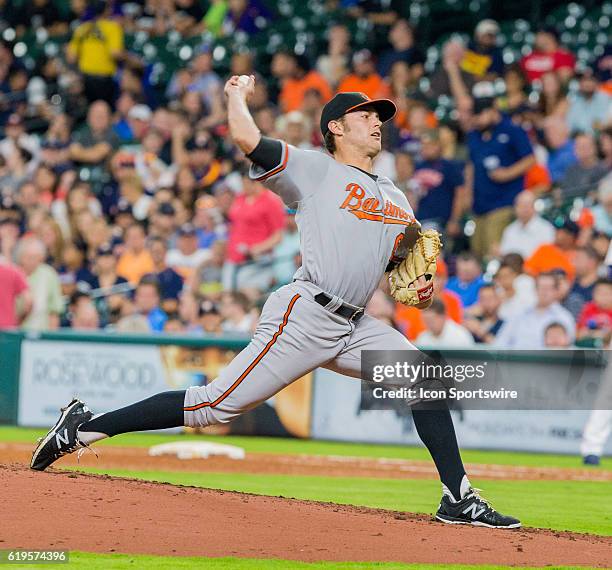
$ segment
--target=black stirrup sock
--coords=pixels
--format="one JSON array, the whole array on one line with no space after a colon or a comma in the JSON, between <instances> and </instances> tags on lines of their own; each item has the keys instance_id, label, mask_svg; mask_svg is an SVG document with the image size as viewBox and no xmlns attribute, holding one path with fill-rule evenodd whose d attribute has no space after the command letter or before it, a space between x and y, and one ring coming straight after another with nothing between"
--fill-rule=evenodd
<instances>
[{"instance_id":1,"label":"black stirrup sock","mask_svg":"<svg viewBox=\"0 0 612 570\"><path fill-rule=\"evenodd\" d=\"M136 403L114 411L104 413L83 424L79 428L79 432L98 432L112 436L122 433L170 428L184 426L184 406L185 390L163 392Z\"/></svg>"},{"instance_id":2,"label":"black stirrup sock","mask_svg":"<svg viewBox=\"0 0 612 570\"><path fill-rule=\"evenodd\" d=\"M429 451L437 468L441 481L450 491L457 501L461 499L461 482L466 474L462 461L450 412L445 402L437 401L435 402L426 402L415 404L412 408L413 419L418 435Z\"/></svg>"}]
</instances>

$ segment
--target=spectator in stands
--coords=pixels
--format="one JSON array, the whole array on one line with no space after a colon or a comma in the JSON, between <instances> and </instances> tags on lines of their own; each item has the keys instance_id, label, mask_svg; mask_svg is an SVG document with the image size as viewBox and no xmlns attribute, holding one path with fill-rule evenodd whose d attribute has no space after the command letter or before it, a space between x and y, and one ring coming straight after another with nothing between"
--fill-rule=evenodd
<instances>
[{"instance_id":1,"label":"spectator in stands","mask_svg":"<svg viewBox=\"0 0 612 570\"><path fill-rule=\"evenodd\" d=\"M90 106L87 117L87 125L75 133L70 149L70 159L83 165L92 166L100 165L105 162L120 143L117 134L112 130L110 108L108 103L97 98Z\"/></svg>"},{"instance_id":2,"label":"spectator in stands","mask_svg":"<svg viewBox=\"0 0 612 570\"><path fill-rule=\"evenodd\" d=\"M523 262L522 257L518 254L507 254L502 260L502 262L495 276L494 281L502 301L498 311L500 317L505 321L519 314L527 308L532 307L536 302L536 297L535 286L533 278L523 273Z\"/></svg>"},{"instance_id":3,"label":"spectator in stands","mask_svg":"<svg viewBox=\"0 0 612 570\"><path fill-rule=\"evenodd\" d=\"M190 223L185 223L179 228L177 233L176 248L171 249L166 256L166 263L180 275L185 280L190 279L193 275L194 271L210 256L210 252L199 247L196 228Z\"/></svg>"},{"instance_id":4,"label":"spectator in stands","mask_svg":"<svg viewBox=\"0 0 612 570\"><path fill-rule=\"evenodd\" d=\"M137 286L134 297L134 302L136 313L146 317L151 332L161 332L168 317L166 313L160 308L160 290L159 283L153 274L144 275Z\"/></svg>"},{"instance_id":5,"label":"spectator in stands","mask_svg":"<svg viewBox=\"0 0 612 570\"><path fill-rule=\"evenodd\" d=\"M272 19L272 14L260 0L228 0L228 10L226 13L222 28L224 35L228 36L238 32L242 32L248 35L253 35L265 26L267 22Z\"/></svg>"},{"instance_id":6,"label":"spectator in stands","mask_svg":"<svg viewBox=\"0 0 612 570\"><path fill-rule=\"evenodd\" d=\"M457 236L460 232L459 221L463 213L465 201L463 190L463 172L456 163L442 158L438 129L433 129L425 132L421 137L421 152L422 160L416 164L412 182L418 198L417 204L411 203L418 219L424 226L434 226L452 236Z\"/></svg>"},{"instance_id":7,"label":"spectator in stands","mask_svg":"<svg viewBox=\"0 0 612 570\"><path fill-rule=\"evenodd\" d=\"M272 59L271 72L280 81L281 89L278 99L281 110L285 113L296 110L300 110L305 96L308 91L313 89L321 94L321 103L325 104L332 96L332 91L323 77L314 70L309 70L307 62L302 58L298 59L294 54L287 52L277 52Z\"/></svg>"},{"instance_id":8,"label":"spectator in stands","mask_svg":"<svg viewBox=\"0 0 612 570\"><path fill-rule=\"evenodd\" d=\"M525 262L525 270L530 274L534 276L557 269L563 270L572 281L575 274L575 270L573 264L577 240L580 230L579 226L574 222L570 220L566 220L556 228L554 242L546 244L540 245Z\"/></svg>"},{"instance_id":9,"label":"spectator in stands","mask_svg":"<svg viewBox=\"0 0 612 570\"><path fill-rule=\"evenodd\" d=\"M407 20L400 18L391 27L389 33L389 40L391 48L383 52L378 59L377 70L380 76L384 78L389 76L393 65L398 62L404 62L408 65L412 81L417 82L424 73L423 64L425 59L416 45L414 29Z\"/></svg>"},{"instance_id":10,"label":"spectator in stands","mask_svg":"<svg viewBox=\"0 0 612 570\"><path fill-rule=\"evenodd\" d=\"M572 314L574 320L576 320L581 311L584 304L583 298L572 290L572 283L569 279L565 271L558 269L554 269L551 273L555 274L558 278L559 287L558 292L558 301L560 305Z\"/></svg>"},{"instance_id":11,"label":"spectator in stands","mask_svg":"<svg viewBox=\"0 0 612 570\"><path fill-rule=\"evenodd\" d=\"M499 26L495 20L486 19L479 22L476 27L474 33L474 38L470 40L464 52L460 65L462 70L478 78L482 78L486 77L493 78L503 76L505 67L501 48L497 46L497 37L499 33Z\"/></svg>"},{"instance_id":12,"label":"spectator in stands","mask_svg":"<svg viewBox=\"0 0 612 570\"><path fill-rule=\"evenodd\" d=\"M250 313L251 304L248 298L244 293L238 292L232 292L223 294L221 302L220 311L223 318L222 330L227 333L246 333L250 332L253 325L253 319Z\"/></svg>"},{"instance_id":13,"label":"spectator in stands","mask_svg":"<svg viewBox=\"0 0 612 570\"><path fill-rule=\"evenodd\" d=\"M470 332L464 327L458 324L451 319L447 318L445 306L440 300L434 299L429 307L422 311L426 330L417 337L415 343L420 347L433 347L456 348L470 347L475 343Z\"/></svg>"},{"instance_id":14,"label":"spectator in stands","mask_svg":"<svg viewBox=\"0 0 612 570\"><path fill-rule=\"evenodd\" d=\"M577 159L576 163L568 167L560 181L559 185L564 194L572 196L586 196L586 194L596 189L598 183L610 170L598 159L596 142L593 134L581 133L574 138L574 152Z\"/></svg>"},{"instance_id":15,"label":"spectator in stands","mask_svg":"<svg viewBox=\"0 0 612 570\"><path fill-rule=\"evenodd\" d=\"M376 70L372 53L365 48L354 53L352 59L352 73L344 77L338 87L338 92L359 92L363 93L370 98L376 98L384 87L383 80Z\"/></svg>"},{"instance_id":16,"label":"spectator in stands","mask_svg":"<svg viewBox=\"0 0 612 570\"><path fill-rule=\"evenodd\" d=\"M553 322L546 327L544 334L544 347L552 349L567 349L572 347L572 340L567 330L563 324L558 322Z\"/></svg>"},{"instance_id":17,"label":"spectator in stands","mask_svg":"<svg viewBox=\"0 0 612 570\"><path fill-rule=\"evenodd\" d=\"M0 259L0 330L14 328L18 326L29 314L32 308L33 302L26 275L20 268L9 263L5 259ZM17 308L18 304L20 308L19 314Z\"/></svg>"},{"instance_id":18,"label":"spectator in stands","mask_svg":"<svg viewBox=\"0 0 612 570\"><path fill-rule=\"evenodd\" d=\"M307 150L312 149L311 139L312 127L308 118L305 114L300 111L293 111L280 117L276 123L276 129L281 139L295 147Z\"/></svg>"},{"instance_id":19,"label":"spectator in stands","mask_svg":"<svg viewBox=\"0 0 612 570\"><path fill-rule=\"evenodd\" d=\"M467 308L473 305L477 301L479 289L485 284L482 274L481 265L478 256L471 252L463 252L458 256L457 261L456 276L450 278L447 285L448 290L455 292L460 297L463 307Z\"/></svg>"},{"instance_id":20,"label":"spectator in stands","mask_svg":"<svg viewBox=\"0 0 612 570\"><path fill-rule=\"evenodd\" d=\"M218 240L211 246L210 250L211 256L196 270L191 286L192 290L203 296L214 299L219 297L223 289L222 281L223 275L223 268L225 263L226 253L226 241L222 240Z\"/></svg>"},{"instance_id":21,"label":"spectator in stands","mask_svg":"<svg viewBox=\"0 0 612 570\"><path fill-rule=\"evenodd\" d=\"M499 250L502 255L510 253L519 253L524 259L529 257L540 245L554 242L555 229L552 224L537 214L534 206L536 197L531 191L522 191L515 199L514 203L515 221L506 227L503 232Z\"/></svg>"},{"instance_id":22,"label":"spectator in stands","mask_svg":"<svg viewBox=\"0 0 612 570\"><path fill-rule=\"evenodd\" d=\"M511 221L513 213L512 206L515 198L524 188L524 174L536 163L531 144L524 130L503 117L495 107L493 97L477 97L474 102L474 114L472 126L468 133L468 144L470 156L470 183L467 188L473 196L473 210L476 215L475 221L476 225L471 244L473 250L477 255L486 256L500 243L503 231Z\"/></svg>"},{"instance_id":23,"label":"spectator in stands","mask_svg":"<svg viewBox=\"0 0 612 570\"><path fill-rule=\"evenodd\" d=\"M209 300L203 300L199 307L199 322L203 333L208 334L219 334L223 332L222 323L223 325L223 319L221 315L220 310L217 304Z\"/></svg>"},{"instance_id":24,"label":"spectator in stands","mask_svg":"<svg viewBox=\"0 0 612 570\"><path fill-rule=\"evenodd\" d=\"M544 133L549 152L547 166L551 179L555 183L559 183L563 178L569 167L573 165L578 161L575 153L574 142L570 137L569 129L566 122L563 118L556 116L549 116L544 122Z\"/></svg>"},{"instance_id":25,"label":"spectator in stands","mask_svg":"<svg viewBox=\"0 0 612 570\"><path fill-rule=\"evenodd\" d=\"M478 301L466 313L463 325L472 335L476 343L492 344L497 334L503 325L503 321L499 316L498 312L501 304L501 299L497 292L495 285L491 284L485 284L480 289L478 293Z\"/></svg>"},{"instance_id":26,"label":"spectator in stands","mask_svg":"<svg viewBox=\"0 0 612 570\"><path fill-rule=\"evenodd\" d=\"M146 248L146 234L142 224L134 223L125 230L124 238L125 248L119 259L117 267L117 272L128 280L133 285L137 285L144 275L154 272L154 263L150 253Z\"/></svg>"},{"instance_id":27,"label":"spectator in stands","mask_svg":"<svg viewBox=\"0 0 612 570\"><path fill-rule=\"evenodd\" d=\"M535 350L544 348L544 333L547 326L553 322L560 322L566 329L573 341L575 330L575 322L571 314L556 301L559 295L559 281L558 276L548 273L541 273L536 280L537 301L535 306L527 309L506 321L496 337L495 345L501 348L512 349L526 349Z\"/></svg>"},{"instance_id":28,"label":"spectator in stands","mask_svg":"<svg viewBox=\"0 0 612 570\"><path fill-rule=\"evenodd\" d=\"M583 304L592 300L594 286L599 276L599 269L602 259L598 253L590 244L577 249L574 259L574 265L576 272L576 277L572 286L572 292L581 298Z\"/></svg>"},{"instance_id":29,"label":"spectator in stands","mask_svg":"<svg viewBox=\"0 0 612 570\"><path fill-rule=\"evenodd\" d=\"M169 314L176 312L178 308L178 302L179 296L183 288L183 278L171 267L166 262L168 251L166 240L160 237L151 237L148 241L148 248L154 263L154 274L159 284L162 309Z\"/></svg>"},{"instance_id":30,"label":"spectator in stands","mask_svg":"<svg viewBox=\"0 0 612 570\"><path fill-rule=\"evenodd\" d=\"M585 304L578 318L578 331L577 335L579 339L599 339L608 343L612 330L612 281L608 279L601 279L596 282L593 292L593 300Z\"/></svg>"},{"instance_id":31,"label":"spectator in stands","mask_svg":"<svg viewBox=\"0 0 612 570\"><path fill-rule=\"evenodd\" d=\"M529 81L533 82L540 79L544 73L551 71L556 72L565 84L572 76L576 60L573 54L560 45L558 33L554 28L548 27L544 27L537 31L532 52L522 58L521 65L526 74Z\"/></svg>"},{"instance_id":32,"label":"spectator in stands","mask_svg":"<svg viewBox=\"0 0 612 570\"><path fill-rule=\"evenodd\" d=\"M21 166L24 170L23 175L32 174L38 163L40 152L39 138L32 134L26 132L22 116L16 113L13 113L8 116L5 126L4 133L5 137L0 142L0 154L10 167Z\"/></svg>"},{"instance_id":33,"label":"spectator in stands","mask_svg":"<svg viewBox=\"0 0 612 570\"><path fill-rule=\"evenodd\" d=\"M281 242L285 221L284 206L279 198L259 182L251 179L246 175L242 178L243 190L234 200L229 213L229 235L227 249L227 259L224 269L223 285L226 290L254 287L263 291L269 288L273 275L273 269L271 261L271 252Z\"/></svg>"},{"instance_id":34,"label":"spectator in stands","mask_svg":"<svg viewBox=\"0 0 612 570\"><path fill-rule=\"evenodd\" d=\"M110 314L115 315L119 314L121 307L126 295L130 290L127 279L117 272L117 259L113 247L108 244L104 244L97 249L94 265L93 276L87 281L92 290L103 289L107 291L104 297L106 307Z\"/></svg>"},{"instance_id":35,"label":"spectator in stands","mask_svg":"<svg viewBox=\"0 0 612 570\"><path fill-rule=\"evenodd\" d=\"M594 220L594 229L601 232L610 238L612 235L612 174L608 174L605 178L600 181L597 194L598 204L592 208L592 212Z\"/></svg>"},{"instance_id":36,"label":"spectator in stands","mask_svg":"<svg viewBox=\"0 0 612 570\"><path fill-rule=\"evenodd\" d=\"M27 330L35 330L40 331L58 329L60 321L59 317L63 310L63 303L61 293L61 285L57 272L50 266L44 263L46 256L46 250L44 245L39 239L31 237L23 237L17 245L17 261L27 278L32 300L32 309L22 323L22 327Z\"/></svg>"},{"instance_id":37,"label":"spectator in stands","mask_svg":"<svg viewBox=\"0 0 612 570\"><path fill-rule=\"evenodd\" d=\"M96 330L100 328L100 320L99 315L94 304L90 302L88 303L84 303L78 304L73 314L71 328L75 330Z\"/></svg>"},{"instance_id":38,"label":"spectator in stands","mask_svg":"<svg viewBox=\"0 0 612 570\"><path fill-rule=\"evenodd\" d=\"M199 298L194 295L193 292L184 289L179 296L178 314L186 332L190 334L198 334L202 332L202 328L199 321Z\"/></svg>"},{"instance_id":39,"label":"spectator in stands","mask_svg":"<svg viewBox=\"0 0 612 570\"><path fill-rule=\"evenodd\" d=\"M543 74L540 80L542 85L541 91L539 95L536 109L543 119L550 116L556 116L564 119L569 107L569 102L566 96L566 87L557 73L552 70Z\"/></svg>"},{"instance_id":40,"label":"spectator in stands","mask_svg":"<svg viewBox=\"0 0 612 570\"><path fill-rule=\"evenodd\" d=\"M208 196L204 196L195 201L195 208L193 220L193 224L196 228L199 248L210 249L217 240L226 238L226 226L219 220L221 218L216 198Z\"/></svg>"},{"instance_id":41,"label":"spectator in stands","mask_svg":"<svg viewBox=\"0 0 612 570\"><path fill-rule=\"evenodd\" d=\"M350 33L345 25L339 23L331 26L327 32L327 52L323 53L317 60L316 66L319 73L324 77L328 84L335 89L344 76L348 74L351 51L350 37Z\"/></svg>"},{"instance_id":42,"label":"spectator in stands","mask_svg":"<svg viewBox=\"0 0 612 570\"><path fill-rule=\"evenodd\" d=\"M592 68L587 67L578 74L579 80L579 90L570 97L570 105L567 120L570 131L574 133L579 132L591 133L602 128L606 120L610 115L610 109L612 105L612 98L606 93L600 90L600 86L597 76Z\"/></svg>"},{"instance_id":43,"label":"spectator in stands","mask_svg":"<svg viewBox=\"0 0 612 570\"><path fill-rule=\"evenodd\" d=\"M114 77L118 67L124 56L124 34L120 23L111 19L112 3L94 2L89 6L91 18L83 22L75 29L67 49L67 55L69 63L76 64L84 79L85 94L90 103L100 99L105 101L112 106L116 97L116 88Z\"/></svg>"}]
</instances>

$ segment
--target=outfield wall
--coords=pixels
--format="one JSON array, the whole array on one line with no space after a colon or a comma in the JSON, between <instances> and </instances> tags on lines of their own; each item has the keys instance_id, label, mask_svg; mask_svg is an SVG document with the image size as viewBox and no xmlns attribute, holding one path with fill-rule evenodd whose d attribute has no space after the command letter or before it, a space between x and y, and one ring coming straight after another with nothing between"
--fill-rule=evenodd
<instances>
[{"instance_id":1,"label":"outfield wall","mask_svg":"<svg viewBox=\"0 0 612 570\"><path fill-rule=\"evenodd\" d=\"M211 382L218 373L249 341L245 336L211 336L199 337L100 333L90 334L63 331L29 335L18 332L0 332L0 423L44 428L55 422L59 408L76 395L83 399L94 412L117 408L164 390L179 389ZM310 437L318 439L404 444L417 444L418 440L408 409L386 410L364 408L360 383L321 368L296 382L258 408L227 425L216 429L215 433ZM453 412L461 445L466 448L509 449L539 452L578 453L582 428L588 416L588 410L563 411L464 410ZM612 442L608 442L607 452L612 454Z\"/></svg>"}]
</instances>

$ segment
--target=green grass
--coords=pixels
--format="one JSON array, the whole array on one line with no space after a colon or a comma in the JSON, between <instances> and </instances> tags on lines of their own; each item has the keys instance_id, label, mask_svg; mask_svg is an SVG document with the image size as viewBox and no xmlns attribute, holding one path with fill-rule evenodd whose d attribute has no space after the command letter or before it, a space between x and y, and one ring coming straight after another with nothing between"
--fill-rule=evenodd
<instances>
[{"instance_id":1,"label":"green grass","mask_svg":"<svg viewBox=\"0 0 612 570\"><path fill-rule=\"evenodd\" d=\"M387 479L282 475L260 475L244 473L193 473L177 472L81 469L83 471L200 487L247 492L261 495L278 496L412 512L432 514L439 500L441 491L439 482L433 480ZM499 511L518 516L525 526L540 527L612 536L612 496L608 482L545 481L483 481L473 480L474 485L483 489L483 495L492 502Z\"/></svg>"},{"instance_id":2,"label":"green grass","mask_svg":"<svg viewBox=\"0 0 612 570\"><path fill-rule=\"evenodd\" d=\"M431 460L427 450L422 447L409 446L362 444L339 442L262 437L238 436L169 435L165 434L138 434L120 435L95 445L148 447L173 440L186 440L213 441L240 446L249 452L288 454L335 455L347 456L395 458L413 460ZM576 456L517 452L464 450L462 454L465 462L472 463L567 468L581 467L580 458ZM34 443L46 430L0 426L0 441L8 441ZM603 458L600 469L612 470L612 457Z\"/></svg>"},{"instance_id":3,"label":"green grass","mask_svg":"<svg viewBox=\"0 0 612 570\"><path fill-rule=\"evenodd\" d=\"M178 557L119 554L98 554L82 552L70 552L70 564L56 567L60 569L65 567L76 568L83 568L89 570L118 570L147 568L147 570L190 570L200 568L208 570L362 570L465 570L471 569L486 570L504 570L511 567L503 566L479 565L480 566L385 563L363 562L323 562L309 563L286 560L256 559L224 558ZM11 567L26 568L49 568L49 565L29 565L11 565ZM547 570L567 569L575 567L547 566ZM520 567L524 570L531 570L526 567Z\"/></svg>"}]
</instances>

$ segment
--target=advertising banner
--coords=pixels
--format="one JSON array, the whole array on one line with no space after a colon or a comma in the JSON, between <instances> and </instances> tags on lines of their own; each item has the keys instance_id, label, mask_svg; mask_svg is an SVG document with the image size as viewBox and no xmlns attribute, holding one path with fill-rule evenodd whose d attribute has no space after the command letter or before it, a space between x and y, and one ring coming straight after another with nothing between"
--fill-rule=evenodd
<instances>
[{"instance_id":1,"label":"advertising banner","mask_svg":"<svg viewBox=\"0 0 612 570\"><path fill-rule=\"evenodd\" d=\"M148 397L161 391L183 389L193 385L204 385L215 380L220 371L236 356L236 351L212 345L200 347L186 346L83 341L63 341L24 339L22 343L19 379L18 425L46 428L56 422L59 409L76 396L83 400L94 413L115 409ZM258 407L229 424L207 428L207 432L222 433L308 437L310 432L311 375L307 375Z\"/></svg>"},{"instance_id":2,"label":"advertising banner","mask_svg":"<svg viewBox=\"0 0 612 570\"><path fill-rule=\"evenodd\" d=\"M420 441L414 427L409 406L403 402L392 409L381 409L370 399L364 399L360 380L350 379L330 371L322 369L316 372L313 390L313 405L311 429L312 437L318 439L413 445ZM496 449L542 452L578 454L582 430L589 415L589 410L498 410L456 409L452 411L460 445L465 448ZM606 453L612 453L612 441L608 441Z\"/></svg>"}]
</instances>

